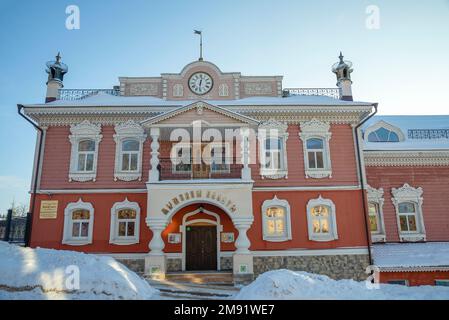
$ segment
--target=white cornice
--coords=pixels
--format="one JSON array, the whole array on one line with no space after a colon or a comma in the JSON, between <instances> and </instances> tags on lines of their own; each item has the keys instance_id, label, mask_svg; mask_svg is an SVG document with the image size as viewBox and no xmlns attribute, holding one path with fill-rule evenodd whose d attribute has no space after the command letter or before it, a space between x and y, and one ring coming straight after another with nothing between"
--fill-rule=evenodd
<instances>
[{"instance_id":1,"label":"white cornice","mask_svg":"<svg viewBox=\"0 0 449 320\"><path fill-rule=\"evenodd\" d=\"M449 166L449 150L434 150L415 151L364 151L364 162L367 167L388 166L396 167L419 166Z\"/></svg>"}]
</instances>

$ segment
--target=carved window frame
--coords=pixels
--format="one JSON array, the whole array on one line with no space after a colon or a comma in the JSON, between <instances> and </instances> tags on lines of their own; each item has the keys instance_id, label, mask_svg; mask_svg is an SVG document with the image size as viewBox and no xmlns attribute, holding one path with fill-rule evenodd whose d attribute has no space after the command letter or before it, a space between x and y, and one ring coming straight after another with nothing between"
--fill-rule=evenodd
<instances>
[{"instance_id":1,"label":"carved window frame","mask_svg":"<svg viewBox=\"0 0 449 320\"><path fill-rule=\"evenodd\" d=\"M147 137L143 128L138 124L131 120L126 122L115 126L115 133L113 137L116 144L115 163L114 176L114 180L130 181L137 180L141 181L142 177L143 145ZM137 170L133 171L122 171L122 151L123 142L127 140L136 140L139 144L138 161L137 166Z\"/></svg>"},{"instance_id":2,"label":"carved window frame","mask_svg":"<svg viewBox=\"0 0 449 320\"><path fill-rule=\"evenodd\" d=\"M111 209L110 237L109 243L119 245L127 245L138 244L140 240L140 205L136 202L130 202L126 197L125 200L121 202L116 202ZM118 214L119 211L125 209L134 210L136 213L134 233L134 236L130 237L122 237L118 235L118 227L119 223Z\"/></svg>"},{"instance_id":3,"label":"carved window frame","mask_svg":"<svg viewBox=\"0 0 449 320\"><path fill-rule=\"evenodd\" d=\"M367 195L368 203L376 204L377 210L378 228L378 232L371 232L372 242L386 242L386 234L385 227L383 210L384 200L383 196L385 191L381 188L377 189L370 187L372 186L367 186L366 191L367 189Z\"/></svg>"},{"instance_id":4,"label":"carved window frame","mask_svg":"<svg viewBox=\"0 0 449 320\"><path fill-rule=\"evenodd\" d=\"M262 222L263 240L271 242L284 242L292 239L291 222L291 213L290 206L287 200L282 200L277 198L275 195L274 198L269 200L265 200L262 205ZM267 231L267 224L268 218L266 215L267 210L273 207L282 207L285 211L284 222L285 234L282 236L277 236L269 235Z\"/></svg>"},{"instance_id":5,"label":"carved window frame","mask_svg":"<svg viewBox=\"0 0 449 320\"><path fill-rule=\"evenodd\" d=\"M94 208L92 204L87 202L83 202L81 198L76 202L68 203L64 211L64 224L62 244L70 245L75 246L87 245L93 243L93 235L94 213ZM89 211L89 223L88 236L84 238L79 239L72 236L72 228L73 226L72 213L77 210L85 210Z\"/></svg>"},{"instance_id":6,"label":"carved window frame","mask_svg":"<svg viewBox=\"0 0 449 320\"><path fill-rule=\"evenodd\" d=\"M308 233L310 241L324 242L328 242L338 240L338 234L336 216L336 209L335 205L332 200L328 199L324 199L321 195L318 198L309 200L307 204L307 213ZM325 206L330 209L329 220L329 230L328 234L318 234L313 231L313 218L311 214L311 210L317 206Z\"/></svg>"},{"instance_id":7,"label":"carved window frame","mask_svg":"<svg viewBox=\"0 0 449 320\"><path fill-rule=\"evenodd\" d=\"M99 145L102 139L101 130L101 124L93 124L86 120L78 124L70 126L71 135L69 137L71 144L71 153L69 175L69 182L75 181L82 182L92 181L96 181L97 168L99 148ZM88 172L82 171L78 171L78 149L79 143L84 140L90 140L94 141L95 145L95 150L93 164L93 170Z\"/></svg>"},{"instance_id":8,"label":"carved window frame","mask_svg":"<svg viewBox=\"0 0 449 320\"><path fill-rule=\"evenodd\" d=\"M258 130L259 149L260 165L260 174L262 178L277 179L288 178L287 144L287 140L290 134L287 132L288 126L287 124L276 121L276 120L271 119L267 121L260 124ZM266 157L266 141L273 138L278 138L282 141L280 142L281 150L280 152L281 156L281 161L280 159L281 169L270 169L265 167Z\"/></svg>"},{"instance_id":9,"label":"carved window frame","mask_svg":"<svg viewBox=\"0 0 449 320\"><path fill-rule=\"evenodd\" d=\"M312 119L311 121L300 123L300 131L299 135L303 145L304 162L305 170L305 177L308 178L320 179L325 178L332 178L332 171L330 151L330 146L329 142L333 134L330 131L330 124L320 121L316 119ZM307 141L313 138L315 138L323 140L323 160L324 168L309 168Z\"/></svg>"},{"instance_id":10,"label":"carved window frame","mask_svg":"<svg viewBox=\"0 0 449 320\"><path fill-rule=\"evenodd\" d=\"M424 223L422 206L423 202L423 189L420 187L416 188L412 187L406 182L402 187L398 188L392 188L392 201L396 211L396 215L398 231L400 241L409 242L426 241L426 232ZM417 228L417 232L407 232L401 231L400 222L399 205L402 203L413 203L415 207L415 219Z\"/></svg>"}]
</instances>

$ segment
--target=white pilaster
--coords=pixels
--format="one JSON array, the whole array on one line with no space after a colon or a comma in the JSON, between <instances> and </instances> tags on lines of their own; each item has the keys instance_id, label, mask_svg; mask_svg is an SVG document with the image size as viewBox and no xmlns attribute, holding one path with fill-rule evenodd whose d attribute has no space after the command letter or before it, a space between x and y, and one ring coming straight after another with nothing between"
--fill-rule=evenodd
<instances>
[{"instance_id":1,"label":"white pilaster","mask_svg":"<svg viewBox=\"0 0 449 320\"><path fill-rule=\"evenodd\" d=\"M241 137L241 155L243 167L241 173L241 178L244 180L251 180L251 170L249 166L249 160L250 162L249 155L249 129L245 128L246 129L241 129L240 133Z\"/></svg>"},{"instance_id":2,"label":"white pilaster","mask_svg":"<svg viewBox=\"0 0 449 320\"><path fill-rule=\"evenodd\" d=\"M151 168L149 174L149 181L151 182L155 182L159 181L160 175L158 168L159 162L159 149L160 145L159 143L160 129L158 128L151 128L150 131L150 135L152 140L151 145L151 158L150 162L151 164Z\"/></svg>"}]
</instances>

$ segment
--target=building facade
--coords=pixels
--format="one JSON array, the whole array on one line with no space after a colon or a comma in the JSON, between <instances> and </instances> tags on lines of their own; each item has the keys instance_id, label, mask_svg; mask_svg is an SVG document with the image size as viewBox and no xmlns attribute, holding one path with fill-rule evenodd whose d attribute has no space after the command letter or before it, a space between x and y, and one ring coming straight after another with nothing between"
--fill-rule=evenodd
<instances>
[{"instance_id":1,"label":"building facade","mask_svg":"<svg viewBox=\"0 0 449 320\"><path fill-rule=\"evenodd\" d=\"M170 272L215 270L232 272L236 283L249 281L262 272L282 268L325 274L337 279L345 278L366 279L366 268L386 256L385 250L401 244L416 245L437 243L445 250L445 241L449 241L449 217L444 209L444 197L449 189L449 160L448 117L429 118L429 127L416 126L408 117L371 117L378 104L353 101L351 85L352 65L342 57L332 68L337 77L337 88L321 89L284 89L281 76L245 76L237 72L222 72L215 64L201 60L186 65L180 73L165 73L158 77L120 77L118 87L102 90L83 90L63 89L63 78L68 69L57 56L56 61L49 62L46 104L19 105L19 111L38 126L33 185L31 246L73 250L112 255L137 271L153 277L161 277ZM431 281L449 279L448 264L438 266L438 279L433 279L432 268L393 266L391 259L384 259L386 264L380 266L381 281L398 281L423 271ZM438 148L431 148L432 139L412 137L429 134L438 134Z\"/></svg>"}]
</instances>

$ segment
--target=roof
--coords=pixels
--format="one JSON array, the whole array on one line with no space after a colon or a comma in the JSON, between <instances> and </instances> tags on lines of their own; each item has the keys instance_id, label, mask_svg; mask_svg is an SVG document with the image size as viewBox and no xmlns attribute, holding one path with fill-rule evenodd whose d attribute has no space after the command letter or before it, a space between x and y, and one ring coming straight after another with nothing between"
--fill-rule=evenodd
<instances>
[{"instance_id":1,"label":"roof","mask_svg":"<svg viewBox=\"0 0 449 320\"><path fill-rule=\"evenodd\" d=\"M376 116L366 122L362 128L364 132L381 121L385 122L401 131L404 137L404 141L398 142L368 142L365 134L364 151L393 151L428 150L442 150L449 149L449 115L419 115L407 116L403 115L397 116ZM443 138L442 134L447 134Z\"/></svg>"},{"instance_id":2,"label":"roof","mask_svg":"<svg viewBox=\"0 0 449 320\"><path fill-rule=\"evenodd\" d=\"M399 243L377 244L372 245L374 264L382 269L404 269L430 267L449 267L449 242L429 242L425 243Z\"/></svg>"},{"instance_id":3,"label":"roof","mask_svg":"<svg viewBox=\"0 0 449 320\"><path fill-rule=\"evenodd\" d=\"M115 96L102 92L77 100L57 100L49 103L41 104L27 104L26 107L43 107L47 106L56 107L69 107L92 106L100 107L103 106L153 106L184 106L192 104L195 100L167 100L155 97L141 96ZM233 100L203 100L208 103L217 106L272 105L305 105L330 106L334 105L341 106L369 106L373 103L362 102L344 101L325 96L291 96L287 97L255 97Z\"/></svg>"}]
</instances>

